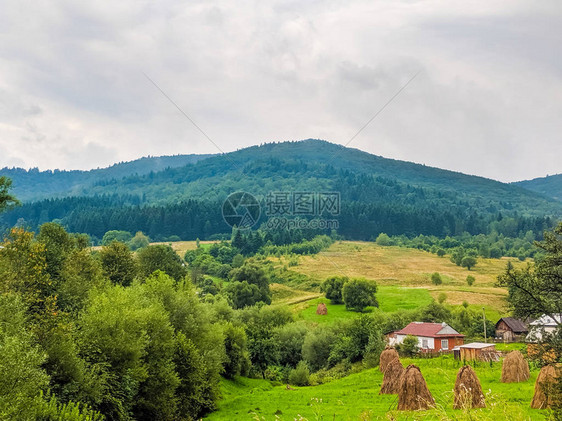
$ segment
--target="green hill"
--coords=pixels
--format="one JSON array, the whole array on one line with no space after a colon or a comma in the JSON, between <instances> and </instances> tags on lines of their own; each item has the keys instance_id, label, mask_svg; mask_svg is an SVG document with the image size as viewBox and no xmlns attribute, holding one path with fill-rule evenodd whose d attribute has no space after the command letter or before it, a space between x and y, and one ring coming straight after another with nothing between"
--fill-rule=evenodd
<instances>
[{"instance_id":1,"label":"green hill","mask_svg":"<svg viewBox=\"0 0 562 421\"><path fill-rule=\"evenodd\" d=\"M0 173L14 178L15 194L24 200L46 197L76 196L54 200L49 199L27 204L3 216L3 226L10 226L19 221L33 228L43 222L58 218L72 231L85 232L99 237L109 229L142 230L155 239L176 235L185 240L208 237L213 234L230 232L230 227L222 220L221 203L234 191L247 191L263 202L268 192L339 192L341 196L340 233L351 239L370 239L382 232L392 235L460 235L465 232L475 235L494 231L513 237L532 231L539 234L562 215L562 203L519 186L413 163L389 159L324 141L310 139L296 142L271 143L209 157L195 156L164 157L162 162L149 158L89 172L48 172Z\"/></svg>"},{"instance_id":2,"label":"green hill","mask_svg":"<svg viewBox=\"0 0 562 421\"><path fill-rule=\"evenodd\" d=\"M209 157L211 155L174 155L176 156L145 157L129 162L120 162L106 168L83 171L78 170L64 171L57 170L53 171L40 171L36 169L27 170L20 168L0 168L0 176L7 176L13 180L14 193L21 201L30 201L55 197L87 194L88 189L104 181L113 179L117 180L134 175L141 175L161 171L165 169L187 165Z\"/></svg>"},{"instance_id":3,"label":"green hill","mask_svg":"<svg viewBox=\"0 0 562 421\"><path fill-rule=\"evenodd\" d=\"M543 195L554 199L562 202L562 174L557 174L555 175L549 176L522 181L514 183L516 185L531 191L539 193Z\"/></svg>"}]
</instances>

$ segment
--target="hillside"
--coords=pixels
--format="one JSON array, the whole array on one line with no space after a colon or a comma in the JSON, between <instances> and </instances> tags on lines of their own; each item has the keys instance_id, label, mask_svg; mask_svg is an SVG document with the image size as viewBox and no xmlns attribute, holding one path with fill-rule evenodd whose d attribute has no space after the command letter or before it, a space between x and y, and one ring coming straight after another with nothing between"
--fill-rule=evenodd
<instances>
[{"instance_id":1,"label":"hillside","mask_svg":"<svg viewBox=\"0 0 562 421\"><path fill-rule=\"evenodd\" d=\"M557 174L555 175L532 179L533 180L526 180L514 183L516 185L531 191L542 194L549 197L562 202L562 174Z\"/></svg>"},{"instance_id":2,"label":"hillside","mask_svg":"<svg viewBox=\"0 0 562 421\"><path fill-rule=\"evenodd\" d=\"M84 194L101 194L112 191L146 195L148 201L157 202L189 198L204 195L222 199L233 191L244 189L255 194L265 194L268 190L326 188L337 188L341 174L367 175L385 179L378 182L394 181L405 187L412 186L438 191L442 194L450 194L477 202L490 200L508 210L516 208L520 211L532 213L537 205L560 211L561 207L542 195L535 194L519 187L484 178L407 162L385 158L324 141L310 139L305 141L272 143L247 148L223 155L216 155L191 165L166 169L156 174L134 175L123 180L115 179L108 183L85 190ZM371 200L361 192L355 200Z\"/></svg>"},{"instance_id":3,"label":"hillside","mask_svg":"<svg viewBox=\"0 0 562 421\"><path fill-rule=\"evenodd\" d=\"M87 194L89 188L108 180L117 180L134 175L142 175L161 171L167 168L181 167L209 157L211 155L191 155L162 156L158 157L145 157L129 162L120 162L106 168L83 171L78 170L64 171L57 170L53 171L40 171L36 169L27 170L20 168L0 168L0 176L6 176L13 179L14 193L21 201L31 201L55 197Z\"/></svg>"},{"instance_id":4,"label":"hillside","mask_svg":"<svg viewBox=\"0 0 562 421\"><path fill-rule=\"evenodd\" d=\"M152 238L161 239L174 235L186 240L231 232L221 215L221 203L234 191L247 191L263 201L268 192L339 192L341 196L341 211L338 217L341 234L350 239L368 240L383 232L393 235L461 235L464 231L474 235L494 231L513 237L532 231L539 235L562 215L562 203L517 186L488 179L386 158L323 141L310 139L303 141L264 144L221 155L168 157L162 162L150 158L101 170L86 172L62 172L48 173L32 172L14 173L15 194L22 199L71 195L75 197L29 203L3 216L2 226L8 227L22 220L32 229L49 220L60 219L71 231L88 233L99 238L110 229L147 232ZM163 166L168 167L158 172L151 169ZM189 164L181 165L181 160L192 160ZM266 221L263 211L260 224Z\"/></svg>"}]
</instances>

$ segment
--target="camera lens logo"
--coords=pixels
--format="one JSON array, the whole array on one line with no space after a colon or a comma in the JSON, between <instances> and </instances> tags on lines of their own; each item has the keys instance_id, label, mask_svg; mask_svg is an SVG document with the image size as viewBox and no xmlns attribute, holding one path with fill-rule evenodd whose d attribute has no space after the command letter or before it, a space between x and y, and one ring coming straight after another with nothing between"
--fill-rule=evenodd
<instances>
[{"instance_id":1,"label":"camera lens logo","mask_svg":"<svg viewBox=\"0 0 562 421\"><path fill-rule=\"evenodd\" d=\"M222 206L222 213L224 221L230 226L242 229L248 229L255 225L259 219L261 212L260 205L257 199L251 194L244 192L236 192L228 196Z\"/></svg>"}]
</instances>

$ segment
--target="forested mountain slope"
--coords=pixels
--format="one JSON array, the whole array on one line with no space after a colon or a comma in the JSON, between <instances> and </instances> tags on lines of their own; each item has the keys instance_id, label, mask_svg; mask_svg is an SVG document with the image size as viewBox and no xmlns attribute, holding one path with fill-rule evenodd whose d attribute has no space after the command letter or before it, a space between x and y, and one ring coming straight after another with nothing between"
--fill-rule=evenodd
<instances>
[{"instance_id":1,"label":"forested mountain slope","mask_svg":"<svg viewBox=\"0 0 562 421\"><path fill-rule=\"evenodd\" d=\"M117 180L134 175L142 175L163 170L169 168L184 166L209 157L211 155L191 155L162 156L158 157L144 157L133 161L117 163L107 168L96 169L87 171L76 170L66 171L40 171L36 169L27 170L20 168L0 168L0 176L7 176L13 180L14 192L21 201L30 201L55 197L87 194L89 189L97 183L113 179Z\"/></svg>"},{"instance_id":2,"label":"forested mountain slope","mask_svg":"<svg viewBox=\"0 0 562 421\"><path fill-rule=\"evenodd\" d=\"M562 202L562 174L557 174L555 175L537 178L530 180L526 180L515 183L514 184L524 188L544 195L554 199Z\"/></svg>"},{"instance_id":3,"label":"forested mountain slope","mask_svg":"<svg viewBox=\"0 0 562 421\"><path fill-rule=\"evenodd\" d=\"M158 239L177 234L183 239L206 238L212 234L229 232L230 228L222 219L221 204L234 191L247 191L263 202L267 193L273 191L302 192L339 192L341 196L340 232L350 239L369 239L381 232L396 235L412 235L423 234L439 236L496 232L515 237L530 231L540 234L562 216L562 203L519 186L408 162L389 159L318 140L306 141L274 143L251 147L227 154L215 155L190 164L155 172L136 173L125 177L104 177L88 184L78 182L72 193L82 197L51 199L27 204L3 216L2 224L5 228L19 222L34 228L42 222L59 219L72 231L85 232L100 238L109 229L141 230ZM14 182L17 194L18 178Z\"/></svg>"}]
</instances>

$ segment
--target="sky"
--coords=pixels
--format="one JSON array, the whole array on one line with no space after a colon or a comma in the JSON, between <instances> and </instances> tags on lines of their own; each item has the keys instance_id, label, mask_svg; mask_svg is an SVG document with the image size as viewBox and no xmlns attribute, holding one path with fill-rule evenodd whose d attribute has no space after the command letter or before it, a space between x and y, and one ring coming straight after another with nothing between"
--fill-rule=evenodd
<instances>
[{"instance_id":1,"label":"sky","mask_svg":"<svg viewBox=\"0 0 562 421\"><path fill-rule=\"evenodd\" d=\"M263 1L187 1L168 0L72 1L2 0L0 19L0 166L48 169L91 169L145 156L227 152L265 142L319 138L379 155L506 181L513 181L562 173L562 129L562 4L559 0L529 1L396 1ZM415 75L414 79L381 111L380 109ZM379 110L373 121L357 136L353 137ZM205 133L201 133L186 115Z\"/></svg>"}]
</instances>

